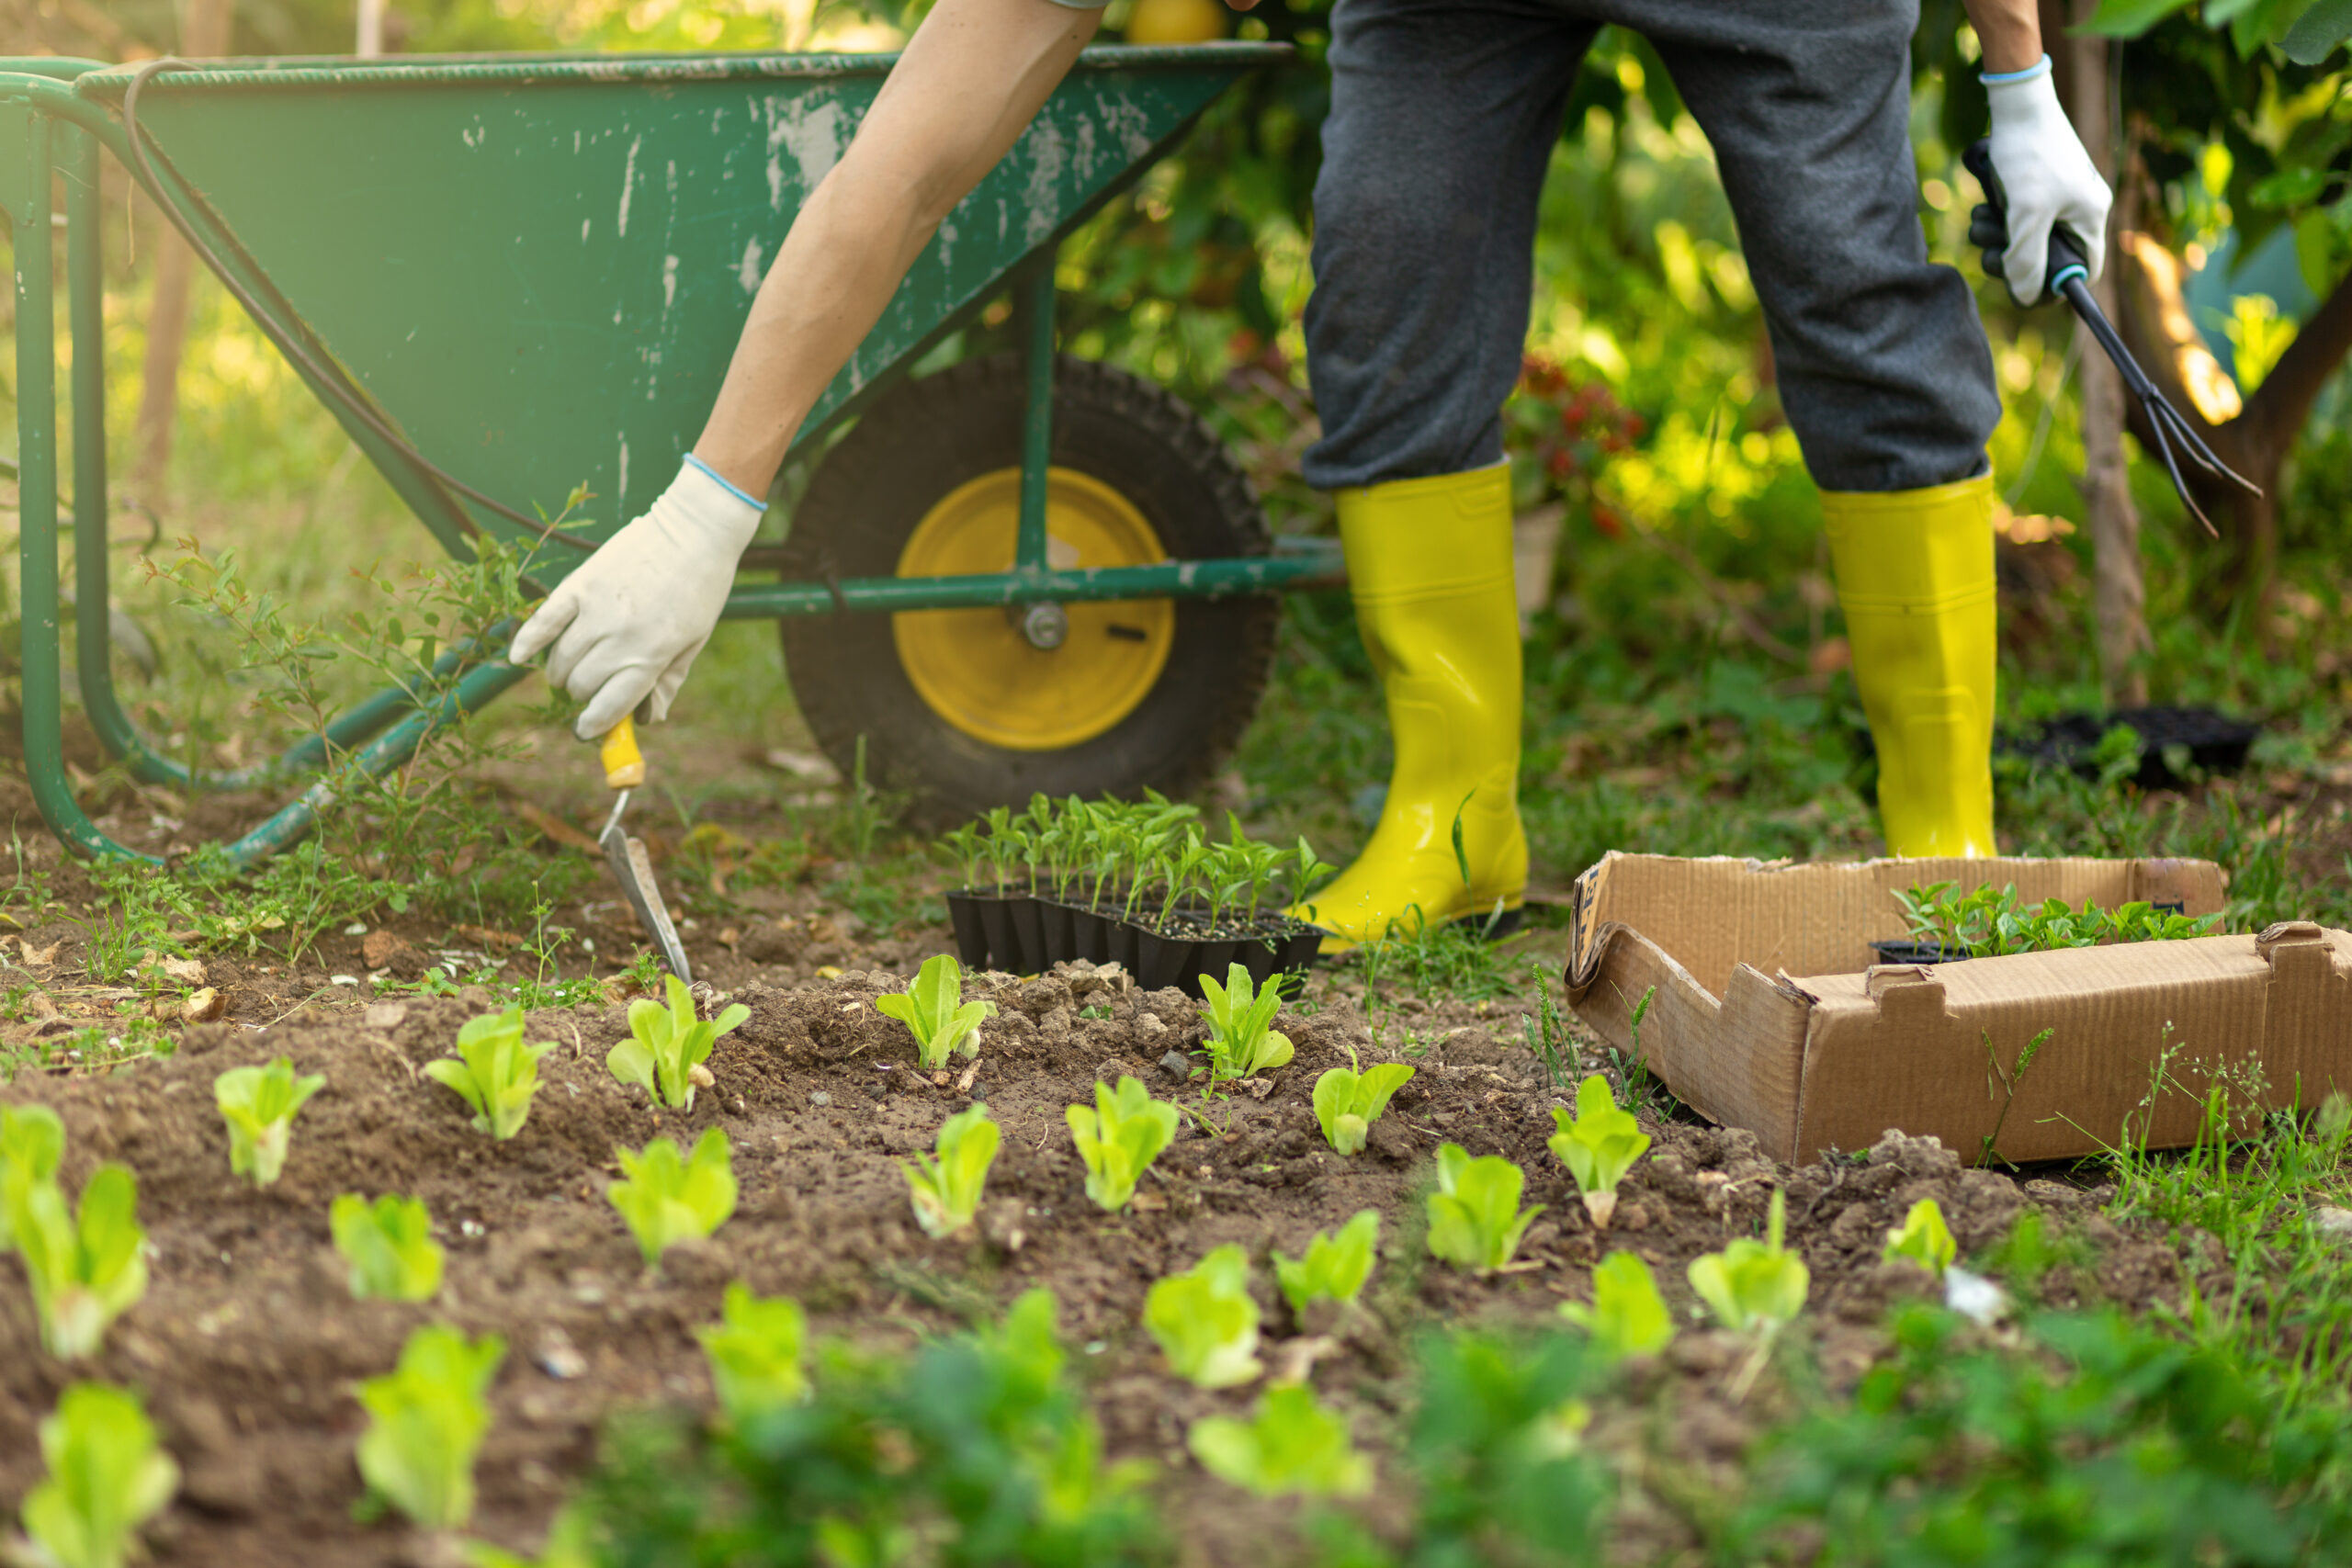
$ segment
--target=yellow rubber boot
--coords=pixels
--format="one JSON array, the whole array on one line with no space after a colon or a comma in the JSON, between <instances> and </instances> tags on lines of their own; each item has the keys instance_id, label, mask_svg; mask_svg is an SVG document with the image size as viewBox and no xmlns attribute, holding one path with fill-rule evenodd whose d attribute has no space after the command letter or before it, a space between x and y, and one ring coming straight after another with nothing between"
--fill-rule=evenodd
<instances>
[{"instance_id":1,"label":"yellow rubber boot","mask_svg":"<svg viewBox=\"0 0 2352 1568\"><path fill-rule=\"evenodd\" d=\"M1426 926L1522 905L1528 855L1516 802L1522 692L1508 468L1496 467L1337 492L1338 513L1360 634L1385 692L1396 754L1386 800L1374 834L1356 862L1294 912L1336 934L1327 953ZM1453 843L1457 816L1461 826L1461 855Z\"/></svg>"},{"instance_id":2,"label":"yellow rubber boot","mask_svg":"<svg viewBox=\"0 0 2352 1568\"><path fill-rule=\"evenodd\" d=\"M1879 803L1888 852L1903 857L1996 855L1990 758L1996 662L1996 613L1990 475L1931 489L1883 493L1826 492L1821 496L1838 592L1849 630L1854 674L1879 759Z\"/></svg>"}]
</instances>

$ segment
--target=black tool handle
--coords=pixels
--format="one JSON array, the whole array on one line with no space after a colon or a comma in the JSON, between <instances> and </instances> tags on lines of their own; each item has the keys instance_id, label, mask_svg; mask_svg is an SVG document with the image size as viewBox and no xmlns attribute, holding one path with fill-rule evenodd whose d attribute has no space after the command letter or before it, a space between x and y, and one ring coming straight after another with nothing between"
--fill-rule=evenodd
<instances>
[{"instance_id":1,"label":"black tool handle","mask_svg":"<svg viewBox=\"0 0 2352 1568\"><path fill-rule=\"evenodd\" d=\"M2006 193L1991 161L1988 140L1980 139L1963 151L1962 164L1975 177L1986 197L1986 208L1978 209L1980 218L1989 211L1992 223L1972 223L1971 240L1985 249L1985 271L1997 276L1997 258L2007 239ZM2045 262L2044 299L2052 299L2070 297L2069 282L2087 279L2087 265L2080 241L2061 224L2051 231ZM2001 247L1986 244L1996 230L2002 242Z\"/></svg>"}]
</instances>

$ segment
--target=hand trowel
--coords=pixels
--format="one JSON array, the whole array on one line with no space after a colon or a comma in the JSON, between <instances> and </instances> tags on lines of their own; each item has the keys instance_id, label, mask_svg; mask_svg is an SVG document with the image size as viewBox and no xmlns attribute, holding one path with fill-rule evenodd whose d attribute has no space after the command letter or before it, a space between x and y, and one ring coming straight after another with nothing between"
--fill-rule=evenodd
<instances>
[{"instance_id":1,"label":"hand trowel","mask_svg":"<svg viewBox=\"0 0 2352 1568\"><path fill-rule=\"evenodd\" d=\"M627 834L622 821L634 789L645 782L648 769L636 739L633 717L625 715L601 742L600 757L608 787L616 792L611 814L598 839L613 874L644 930L654 940L668 968L683 982L691 985L694 977L681 942L658 890L648 853L642 840Z\"/></svg>"}]
</instances>

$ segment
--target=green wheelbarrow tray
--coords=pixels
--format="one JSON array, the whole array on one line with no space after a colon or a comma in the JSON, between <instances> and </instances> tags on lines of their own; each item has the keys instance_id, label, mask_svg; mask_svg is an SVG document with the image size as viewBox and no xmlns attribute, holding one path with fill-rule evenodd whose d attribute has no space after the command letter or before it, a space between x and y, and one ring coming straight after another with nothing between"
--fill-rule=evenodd
<instances>
[{"instance_id":1,"label":"green wheelbarrow tray","mask_svg":"<svg viewBox=\"0 0 2352 1568\"><path fill-rule=\"evenodd\" d=\"M60 737L55 344L48 229L51 169L62 172L73 360L77 602L107 604L96 186L99 144L132 169L447 550L463 554L476 532L521 542L584 483L595 521L541 547L534 578L548 587L662 491L700 428L767 263L801 204L847 146L893 56L753 55L232 60L153 73L76 62L0 62L0 197L16 233L27 766L43 817L77 852L129 854L90 824L66 787ZM1090 49L1009 154L944 221L866 340L816 404L792 451L809 453L1009 286L1023 310L1027 382L1018 546L1012 570L976 575L738 583L725 614L751 617L1260 592L1335 576L1329 549L1057 571L1046 563L1045 479L1052 418L1053 262L1058 243L1174 145L1202 111L1242 73L1289 55L1279 45L1215 44L1180 49ZM376 772L398 765L435 726L522 678L488 647L451 654L436 704L387 691L264 768L226 774L194 771L157 751L131 726L111 686L103 615L77 619L81 692L99 738L146 780L199 788L240 787L319 767L332 748ZM266 855L305 832L322 796L321 784L231 847L241 861Z\"/></svg>"}]
</instances>

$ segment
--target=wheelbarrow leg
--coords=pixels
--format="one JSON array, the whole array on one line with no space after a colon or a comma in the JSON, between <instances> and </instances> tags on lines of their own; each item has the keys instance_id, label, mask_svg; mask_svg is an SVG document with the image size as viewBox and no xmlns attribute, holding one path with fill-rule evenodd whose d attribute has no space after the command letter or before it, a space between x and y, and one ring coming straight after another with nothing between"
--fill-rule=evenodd
<instances>
[{"instance_id":1,"label":"wheelbarrow leg","mask_svg":"<svg viewBox=\"0 0 2352 1568\"><path fill-rule=\"evenodd\" d=\"M1053 253L1050 246L1029 276L1020 283L1018 297L1024 359L1025 387L1021 486L1014 570L1025 574L1041 574L1048 569L1046 519L1052 442L1057 291Z\"/></svg>"}]
</instances>

